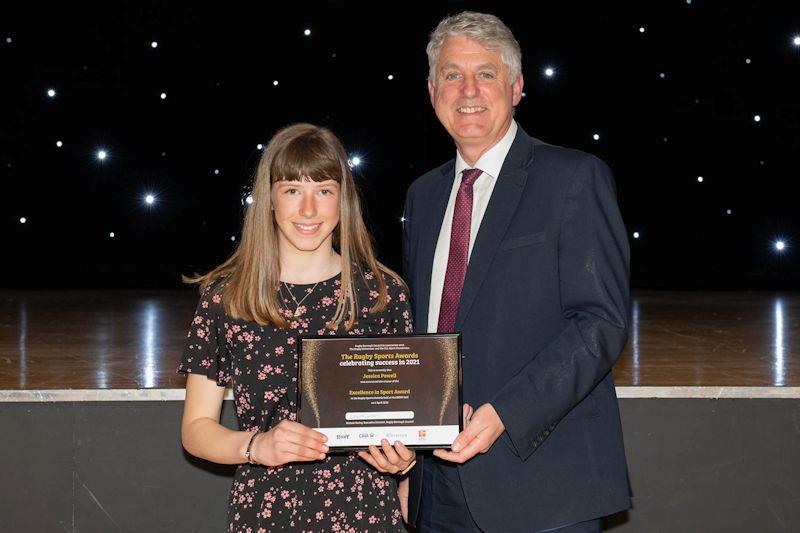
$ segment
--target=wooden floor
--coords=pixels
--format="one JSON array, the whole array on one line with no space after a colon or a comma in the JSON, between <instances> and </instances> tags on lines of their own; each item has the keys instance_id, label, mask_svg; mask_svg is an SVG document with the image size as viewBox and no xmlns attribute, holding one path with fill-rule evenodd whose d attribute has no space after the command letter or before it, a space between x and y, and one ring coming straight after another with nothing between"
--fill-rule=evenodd
<instances>
[{"instance_id":1,"label":"wooden floor","mask_svg":"<svg viewBox=\"0 0 800 533\"><path fill-rule=\"evenodd\" d=\"M181 388L185 379L174 372L197 299L195 292L189 291L150 291L0 292L0 390ZM730 292L637 292L632 299L630 340L614 371L617 386L800 386L800 293Z\"/></svg>"}]
</instances>

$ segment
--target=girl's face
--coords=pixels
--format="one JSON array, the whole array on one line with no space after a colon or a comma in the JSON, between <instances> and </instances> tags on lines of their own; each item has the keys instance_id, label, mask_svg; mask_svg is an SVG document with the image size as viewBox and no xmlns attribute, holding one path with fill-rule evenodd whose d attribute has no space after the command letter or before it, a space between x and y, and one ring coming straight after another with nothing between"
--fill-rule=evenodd
<instances>
[{"instance_id":1,"label":"girl's face","mask_svg":"<svg viewBox=\"0 0 800 533\"><path fill-rule=\"evenodd\" d=\"M333 232L339 221L340 185L335 181L331 180L316 182L310 179L299 181L278 181L273 184L271 193L275 220L279 230L279 239L280 249L289 252L313 252L332 248Z\"/></svg>"}]
</instances>

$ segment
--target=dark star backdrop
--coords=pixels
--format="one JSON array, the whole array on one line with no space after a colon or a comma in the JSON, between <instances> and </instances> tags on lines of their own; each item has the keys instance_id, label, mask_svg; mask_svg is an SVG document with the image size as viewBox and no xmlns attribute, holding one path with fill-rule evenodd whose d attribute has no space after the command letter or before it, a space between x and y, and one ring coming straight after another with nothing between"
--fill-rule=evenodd
<instances>
[{"instance_id":1,"label":"dark star backdrop","mask_svg":"<svg viewBox=\"0 0 800 533\"><path fill-rule=\"evenodd\" d=\"M454 147L431 111L425 84L427 35L442 16L469 8L499 15L514 31L523 49L524 96L516 119L531 134L548 142L583 149L606 159L616 175L620 203L632 244L632 282L635 287L688 288L799 288L800 219L792 186L797 179L800 141L800 11L798 3L671 0L645 3L571 2L437 2L385 5L353 2L215 3L206 8L190 2L64 3L0 9L1 137L3 288L156 287L179 286L179 274L206 270L222 261L236 244L249 183L261 152L257 145L287 123L306 121L331 127L362 162L355 169L382 260L398 269L403 194L414 177L454 156Z\"/></svg>"}]
</instances>

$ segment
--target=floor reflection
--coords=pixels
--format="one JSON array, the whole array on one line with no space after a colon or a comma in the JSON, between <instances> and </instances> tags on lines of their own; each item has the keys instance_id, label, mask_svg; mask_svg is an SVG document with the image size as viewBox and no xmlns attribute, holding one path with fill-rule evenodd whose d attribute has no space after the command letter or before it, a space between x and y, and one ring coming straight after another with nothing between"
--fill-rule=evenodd
<instances>
[{"instance_id":1,"label":"floor reflection","mask_svg":"<svg viewBox=\"0 0 800 533\"><path fill-rule=\"evenodd\" d=\"M773 365L774 373L773 384L776 386L783 386L785 382L784 357L784 307L782 298L776 298L774 306L774 342Z\"/></svg>"},{"instance_id":2,"label":"floor reflection","mask_svg":"<svg viewBox=\"0 0 800 533\"><path fill-rule=\"evenodd\" d=\"M184 386L184 377L174 373L198 297L193 290L175 291L62 291L0 292L0 389L121 388L175 388ZM800 357L792 340L800 333L800 325L794 320L800 301L799 293L697 292L671 292L635 291L631 304L631 327L628 344L614 368L615 382L623 386L800 386Z\"/></svg>"}]
</instances>

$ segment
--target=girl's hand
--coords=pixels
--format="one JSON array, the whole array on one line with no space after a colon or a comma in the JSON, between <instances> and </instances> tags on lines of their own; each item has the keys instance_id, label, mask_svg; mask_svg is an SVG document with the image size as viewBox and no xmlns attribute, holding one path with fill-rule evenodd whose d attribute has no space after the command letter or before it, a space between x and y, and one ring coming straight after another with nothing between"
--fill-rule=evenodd
<instances>
[{"instance_id":1,"label":"girl's hand","mask_svg":"<svg viewBox=\"0 0 800 533\"><path fill-rule=\"evenodd\" d=\"M293 462L306 462L323 460L329 449L325 442L328 437L302 424L288 420L283 420L270 430L255 437L251 451L254 461L260 464L272 467L276 467Z\"/></svg>"},{"instance_id":2,"label":"girl's hand","mask_svg":"<svg viewBox=\"0 0 800 533\"><path fill-rule=\"evenodd\" d=\"M402 473L414 463L416 459L415 451L407 449L400 441L395 441L393 447L386 438L381 441L381 449L374 445L369 445L369 451L359 451L358 454L360 458L382 473L395 474Z\"/></svg>"}]
</instances>

